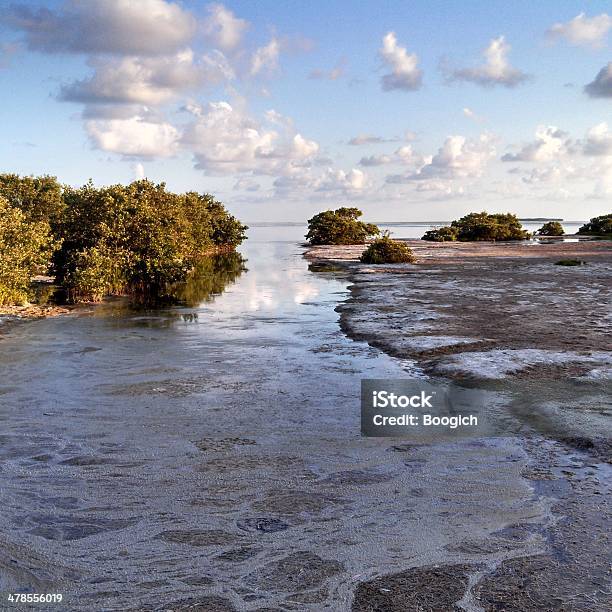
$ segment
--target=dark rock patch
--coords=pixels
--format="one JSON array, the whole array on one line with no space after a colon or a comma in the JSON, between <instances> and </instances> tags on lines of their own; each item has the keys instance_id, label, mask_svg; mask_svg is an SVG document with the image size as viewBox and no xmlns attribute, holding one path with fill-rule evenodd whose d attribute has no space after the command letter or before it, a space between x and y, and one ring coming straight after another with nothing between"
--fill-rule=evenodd
<instances>
[{"instance_id":1,"label":"dark rock patch","mask_svg":"<svg viewBox=\"0 0 612 612\"><path fill-rule=\"evenodd\" d=\"M236 563L245 561L255 556L262 550L248 547L241 547L228 550L222 553L216 557L216 560L225 562Z\"/></svg>"},{"instance_id":2,"label":"dark rock patch","mask_svg":"<svg viewBox=\"0 0 612 612\"><path fill-rule=\"evenodd\" d=\"M232 544L238 539L237 535L220 530L169 530L158 534L157 538L170 543L183 544L198 547L214 546Z\"/></svg>"},{"instance_id":3,"label":"dark rock patch","mask_svg":"<svg viewBox=\"0 0 612 612\"><path fill-rule=\"evenodd\" d=\"M257 441L247 438L231 437L229 438L204 438L194 442L194 444L200 451L211 451L213 452L229 450L237 446L242 446L255 445Z\"/></svg>"},{"instance_id":4,"label":"dark rock patch","mask_svg":"<svg viewBox=\"0 0 612 612\"><path fill-rule=\"evenodd\" d=\"M314 553L307 551L300 551L287 556L280 560L271 562L247 576L247 581L260 589L272 592L292 591L299 592L320 588L327 579L345 570L340 561L323 559Z\"/></svg>"},{"instance_id":5,"label":"dark rock patch","mask_svg":"<svg viewBox=\"0 0 612 612\"><path fill-rule=\"evenodd\" d=\"M415 568L395 574L381 577L360 584L356 591L352 606L352 612L453 612L460 609L455 605L463 596L467 588L470 573L475 570L476 566L461 564L448 566Z\"/></svg>"}]
</instances>

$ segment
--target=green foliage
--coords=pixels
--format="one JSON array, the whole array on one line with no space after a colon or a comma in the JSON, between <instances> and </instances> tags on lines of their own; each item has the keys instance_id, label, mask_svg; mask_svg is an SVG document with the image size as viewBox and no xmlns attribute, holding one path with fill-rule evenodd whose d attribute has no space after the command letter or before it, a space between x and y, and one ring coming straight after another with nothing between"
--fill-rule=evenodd
<instances>
[{"instance_id":1,"label":"green foliage","mask_svg":"<svg viewBox=\"0 0 612 612\"><path fill-rule=\"evenodd\" d=\"M363 253L360 258L361 263L372 264L415 263L415 258L413 252L405 243L397 241L391 239L387 233L381 237L374 240Z\"/></svg>"},{"instance_id":2,"label":"green foliage","mask_svg":"<svg viewBox=\"0 0 612 612\"><path fill-rule=\"evenodd\" d=\"M313 245L363 244L367 238L381 233L376 225L357 221L362 216L362 212L356 208L342 207L335 210L330 210L322 212L309 219L306 239Z\"/></svg>"},{"instance_id":3,"label":"green foliage","mask_svg":"<svg viewBox=\"0 0 612 612\"><path fill-rule=\"evenodd\" d=\"M27 299L30 279L34 273L49 271L51 263L69 301L99 300L110 294L129 294L140 299L155 299L166 292L169 285L184 282L203 256L220 250L232 250L245 239L245 226L227 212L222 204L209 195L192 192L176 194L166 190L165 185L142 180L130 184L96 188L91 182L79 188L62 187L54 177L20 177L14 174L0 174L0 304Z\"/></svg>"},{"instance_id":4,"label":"green foliage","mask_svg":"<svg viewBox=\"0 0 612 612\"><path fill-rule=\"evenodd\" d=\"M98 300L106 294L130 294L141 300L154 300L165 294L169 285L183 281L202 257L220 248L233 248L245 238L244 232L246 228L227 212L224 207L211 196L191 192L181 195L167 191L164 184L154 184L146 179L129 184L97 188L90 183L78 189L66 188L64 195L66 209L61 230L64 244L55 259L60 282L64 285L70 301Z\"/></svg>"},{"instance_id":5,"label":"green foliage","mask_svg":"<svg viewBox=\"0 0 612 612\"><path fill-rule=\"evenodd\" d=\"M559 236L563 236L565 232L560 222L556 221L551 221L544 223L539 230L535 233L540 236L547 236L552 237Z\"/></svg>"},{"instance_id":6,"label":"green foliage","mask_svg":"<svg viewBox=\"0 0 612 612\"><path fill-rule=\"evenodd\" d=\"M578 234L600 236L608 236L612 235L612 213L610 214L604 215L590 219L590 222L584 225L578 230Z\"/></svg>"},{"instance_id":7,"label":"green foliage","mask_svg":"<svg viewBox=\"0 0 612 612\"><path fill-rule=\"evenodd\" d=\"M422 238L422 240L438 242L457 241L457 235L458 233L456 228L448 226L445 226L427 231Z\"/></svg>"},{"instance_id":8,"label":"green foliage","mask_svg":"<svg viewBox=\"0 0 612 612\"><path fill-rule=\"evenodd\" d=\"M32 297L30 286L31 277L38 273L45 272L54 244L47 221L35 221L29 220L24 212L18 208L11 206L5 198L0 197L0 305L19 303L26 301Z\"/></svg>"},{"instance_id":9,"label":"green foliage","mask_svg":"<svg viewBox=\"0 0 612 612\"><path fill-rule=\"evenodd\" d=\"M55 177L50 176L32 177L21 177L17 174L0 174L0 195L7 199L10 205L21 210L24 214L27 220L36 222L45 221L49 223L53 231L55 231L64 209L61 186Z\"/></svg>"},{"instance_id":10,"label":"green foliage","mask_svg":"<svg viewBox=\"0 0 612 612\"><path fill-rule=\"evenodd\" d=\"M528 239L530 235L522 226L516 215L508 213L506 214L481 212L479 213L471 213L458 220L453 221L451 225L427 232L422 238L426 240L445 241L449 240L468 241L511 241Z\"/></svg>"}]
</instances>

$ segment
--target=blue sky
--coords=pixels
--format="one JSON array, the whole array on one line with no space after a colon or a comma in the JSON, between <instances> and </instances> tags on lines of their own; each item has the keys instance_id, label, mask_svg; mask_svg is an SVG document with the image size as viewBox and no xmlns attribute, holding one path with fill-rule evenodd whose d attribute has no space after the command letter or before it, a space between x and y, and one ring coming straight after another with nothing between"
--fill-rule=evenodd
<instances>
[{"instance_id":1,"label":"blue sky","mask_svg":"<svg viewBox=\"0 0 612 612\"><path fill-rule=\"evenodd\" d=\"M214 193L245 220L303 220L316 210L349 203L360 206L369 218L396 220L450 219L473 210L512 211L522 216L556 216L578 220L609 212L612 195L612 21L608 2L286 2L173 2L169 0L76 0L20 3L0 1L1 170L29 174L50 173L69 184L121 182L144 176L179 190L192 189Z\"/></svg>"}]
</instances>

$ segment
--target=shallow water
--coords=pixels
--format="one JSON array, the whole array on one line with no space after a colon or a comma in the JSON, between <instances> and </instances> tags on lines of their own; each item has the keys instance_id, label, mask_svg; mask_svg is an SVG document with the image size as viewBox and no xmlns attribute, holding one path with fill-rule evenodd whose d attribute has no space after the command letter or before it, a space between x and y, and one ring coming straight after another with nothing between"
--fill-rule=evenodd
<instances>
[{"instance_id":1,"label":"shallow water","mask_svg":"<svg viewBox=\"0 0 612 612\"><path fill-rule=\"evenodd\" d=\"M452 546L522 520L544 520L548 512L519 474L527 457L514 439L445 443L433 448L359 437L360 379L421 376L412 363L395 359L341 334L334 306L347 296L346 281L333 273L311 273L298 244L278 230L253 228L242 250L249 268L213 300L194 307L145 312L126 309L123 303L111 303L77 315L37 321L14 327L0 342L0 443L0 591L64 593L64 603L52 609L86 610L167 609L195 597L213 609L256 609L267 605L299 610L348 610L355 585L365 579L412 565L462 559Z\"/></svg>"}]
</instances>

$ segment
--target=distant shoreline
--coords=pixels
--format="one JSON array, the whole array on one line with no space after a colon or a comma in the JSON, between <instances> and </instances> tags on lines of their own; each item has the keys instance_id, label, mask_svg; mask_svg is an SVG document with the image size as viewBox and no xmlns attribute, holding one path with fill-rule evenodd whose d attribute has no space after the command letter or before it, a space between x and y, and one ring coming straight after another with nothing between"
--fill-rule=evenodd
<instances>
[{"instance_id":1,"label":"distant shoreline","mask_svg":"<svg viewBox=\"0 0 612 612\"><path fill-rule=\"evenodd\" d=\"M451 221L424 220L426 221L373 221L376 225L389 226L432 226L449 225ZM303 227L307 226L307 222L287 221L262 221L258 222L254 221L246 222L249 227ZM556 221L571 225L581 225L587 222L583 220L566 220L559 218L518 218L521 223L536 223L552 221Z\"/></svg>"}]
</instances>

